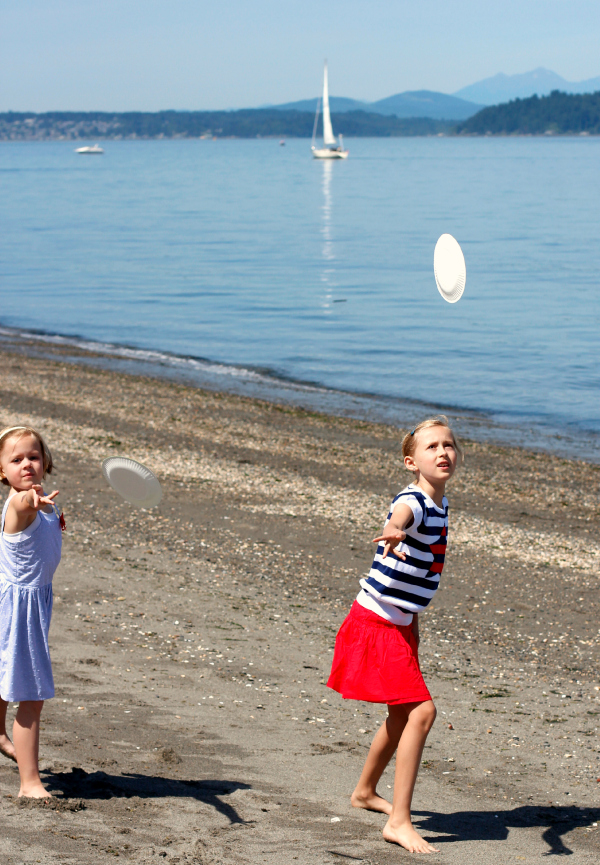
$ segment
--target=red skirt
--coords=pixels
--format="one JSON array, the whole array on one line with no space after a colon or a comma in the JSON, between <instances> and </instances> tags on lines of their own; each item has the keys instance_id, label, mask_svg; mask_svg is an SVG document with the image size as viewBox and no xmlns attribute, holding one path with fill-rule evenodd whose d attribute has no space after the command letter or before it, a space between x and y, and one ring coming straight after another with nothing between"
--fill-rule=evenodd
<instances>
[{"instance_id":1,"label":"red skirt","mask_svg":"<svg viewBox=\"0 0 600 865\"><path fill-rule=\"evenodd\" d=\"M331 672L327 685L341 694L343 698L391 705L431 700L431 696L426 686L419 666L417 645L412 626L399 626L389 622L355 602L337 634Z\"/></svg>"}]
</instances>

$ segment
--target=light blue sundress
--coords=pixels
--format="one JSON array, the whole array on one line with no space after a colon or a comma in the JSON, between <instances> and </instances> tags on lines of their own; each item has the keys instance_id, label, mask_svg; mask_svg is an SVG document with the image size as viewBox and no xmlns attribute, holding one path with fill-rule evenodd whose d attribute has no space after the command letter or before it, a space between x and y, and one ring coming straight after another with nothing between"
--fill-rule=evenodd
<instances>
[{"instance_id":1,"label":"light blue sundress","mask_svg":"<svg viewBox=\"0 0 600 865\"><path fill-rule=\"evenodd\" d=\"M0 528L0 695L5 701L16 702L23 700L44 700L54 697L54 684L48 642L53 600L52 580L61 558L62 535L59 518L56 514L39 511L31 525L20 533L9 535L4 534L5 515L11 496L3 507Z\"/></svg>"}]
</instances>

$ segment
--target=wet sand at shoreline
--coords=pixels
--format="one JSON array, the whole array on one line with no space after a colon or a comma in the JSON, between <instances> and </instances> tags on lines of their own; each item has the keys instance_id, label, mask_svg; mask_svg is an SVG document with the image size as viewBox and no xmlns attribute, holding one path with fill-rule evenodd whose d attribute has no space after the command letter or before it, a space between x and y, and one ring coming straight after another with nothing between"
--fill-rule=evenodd
<instances>
[{"instance_id":1,"label":"wet sand at shoreline","mask_svg":"<svg viewBox=\"0 0 600 865\"><path fill-rule=\"evenodd\" d=\"M29 422L44 431L57 462L56 481L67 522L63 560L56 578L51 642L57 693L44 709L41 753L47 787L58 796L55 809L16 802L17 772L7 760L0 765L4 834L0 847L6 862L100 863L118 855L133 862L268 863L397 862L413 857L381 840L382 815L352 810L348 800L384 707L346 702L325 687L335 634L372 559L371 538L379 531L391 498L406 482L396 429L61 362L60 349L47 348L48 360L2 352L1 425ZM448 557L439 594L421 621L421 662L439 713L426 750L414 802L417 827L443 849L437 859L452 863L538 862L544 854L573 852L573 863L598 861L600 811L598 569L600 562L600 467L523 450L466 442L466 461L447 491L451 508ZM102 458L119 453L151 466L163 483L164 499L153 511L135 511L107 487L99 470ZM379 790L391 796L391 768Z\"/></svg>"}]
</instances>

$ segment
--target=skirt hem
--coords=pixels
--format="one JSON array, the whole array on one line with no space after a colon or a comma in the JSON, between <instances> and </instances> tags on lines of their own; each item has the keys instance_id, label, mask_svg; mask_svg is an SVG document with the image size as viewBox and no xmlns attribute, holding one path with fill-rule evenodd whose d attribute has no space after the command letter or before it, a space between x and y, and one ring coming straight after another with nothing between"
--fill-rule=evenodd
<instances>
[{"instance_id":1,"label":"skirt hem","mask_svg":"<svg viewBox=\"0 0 600 865\"><path fill-rule=\"evenodd\" d=\"M19 703L23 701L40 701L44 702L55 697L55 693L54 691L46 696L42 696L38 695L34 696L5 696L0 693L0 699L1 699L8 703Z\"/></svg>"},{"instance_id":2,"label":"skirt hem","mask_svg":"<svg viewBox=\"0 0 600 865\"><path fill-rule=\"evenodd\" d=\"M366 702L376 704L393 705L397 705L430 701L432 698L429 692L412 695L408 696L404 695L398 698L375 698L372 696L344 693L334 685L328 682L327 687L336 692L345 700L354 700L362 702Z\"/></svg>"}]
</instances>

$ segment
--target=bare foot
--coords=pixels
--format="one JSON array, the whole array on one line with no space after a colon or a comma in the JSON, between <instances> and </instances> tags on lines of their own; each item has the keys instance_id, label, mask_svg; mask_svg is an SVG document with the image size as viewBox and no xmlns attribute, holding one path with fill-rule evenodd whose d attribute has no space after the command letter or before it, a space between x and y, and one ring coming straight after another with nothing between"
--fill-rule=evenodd
<instances>
[{"instance_id":1,"label":"bare foot","mask_svg":"<svg viewBox=\"0 0 600 865\"><path fill-rule=\"evenodd\" d=\"M437 853L441 851L434 847L417 833L411 823L406 823L392 827L389 820L383 830L383 836L385 840L391 843L395 843L405 848L408 852L415 853Z\"/></svg>"},{"instance_id":2,"label":"bare foot","mask_svg":"<svg viewBox=\"0 0 600 865\"><path fill-rule=\"evenodd\" d=\"M47 791L40 782L37 783L25 788L22 786L17 797L27 798L48 799L52 799L52 794Z\"/></svg>"},{"instance_id":3,"label":"bare foot","mask_svg":"<svg viewBox=\"0 0 600 865\"><path fill-rule=\"evenodd\" d=\"M378 795L378 793L361 795L355 790L351 797L351 803L353 807L384 813L390 815L392 811L392 805L386 800Z\"/></svg>"},{"instance_id":4,"label":"bare foot","mask_svg":"<svg viewBox=\"0 0 600 865\"><path fill-rule=\"evenodd\" d=\"M0 753L6 757L16 762L16 754L14 746L6 734L0 736Z\"/></svg>"}]
</instances>

